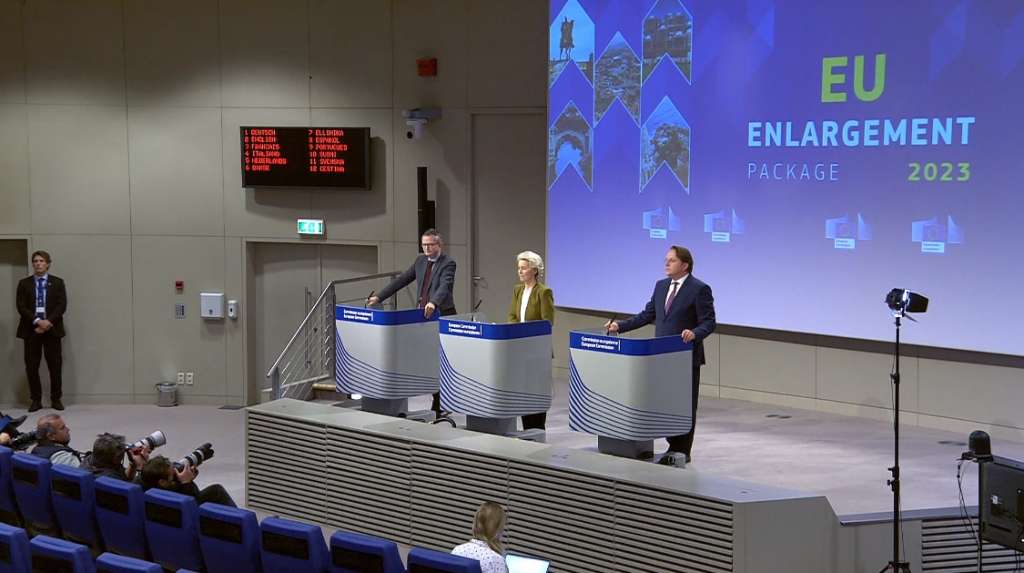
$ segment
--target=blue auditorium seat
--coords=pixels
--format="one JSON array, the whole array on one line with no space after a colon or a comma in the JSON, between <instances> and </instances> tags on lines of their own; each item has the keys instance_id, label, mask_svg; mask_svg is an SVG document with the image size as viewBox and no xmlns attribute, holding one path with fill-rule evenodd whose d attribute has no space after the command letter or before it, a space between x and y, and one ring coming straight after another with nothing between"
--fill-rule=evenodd
<instances>
[{"instance_id":1,"label":"blue auditorium seat","mask_svg":"<svg viewBox=\"0 0 1024 573\"><path fill-rule=\"evenodd\" d=\"M30 541L32 572L95 573L95 568L91 553L86 546L68 541L44 535L38 535Z\"/></svg>"},{"instance_id":2,"label":"blue auditorium seat","mask_svg":"<svg viewBox=\"0 0 1024 573\"><path fill-rule=\"evenodd\" d=\"M413 548L410 552L408 558L408 573L481 573L480 563L476 560L422 548Z\"/></svg>"},{"instance_id":3,"label":"blue auditorium seat","mask_svg":"<svg viewBox=\"0 0 1024 573\"><path fill-rule=\"evenodd\" d=\"M206 568L209 573L237 573L238 571L257 572L261 571L260 547L260 531L256 514L252 511L211 503L204 503L199 509L199 540Z\"/></svg>"},{"instance_id":4,"label":"blue auditorium seat","mask_svg":"<svg viewBox=\"0 0 1024 573\"><path fill-rule=\"evenodd\" d=\"M130 557L119 555L112 553L104 553L97 558L96 563L97 573L162 573L162 569L158 564Z\"/></svg>"},{"instance_id":5,"label":"blue auditorium seat","mask_svg":"<svg viewBox=\"0 0 1024 573\"><path fill-rule=\"evenodd\" d=\"M96 520L95 505L94 478L90 472L68 466L56 465L51 467L51 488L53 507L64 538L90 547L97 550L102 550L102 543Z\"/></svg>"},{"instance_id":6,"label":"blue auditorium seat","mask_svg":"<svg viewBox=\"0 0 1024 573\"><path fill-rule=\"evenodd\" d=\"M394 542L366 535L339 530L333 534L330 541L331 557L331 565L330 572L335 573L360 573L364 571L372 571L376 573L406 573L397 546Z\"/></svg>"},{"instance_id":7,"label":"blue auditorium seat","mask_svg":"<svg viewBox=\"0 0 1024 573\"><path fill-rule=\"evenodd\" d=\"M328 570L328 553L321 529L317 526L276 517L267 517L260 523L261 535L261 554L264 573L321 573Z\"/></svg>"},{"instance_id":8,"label":"blue auditorium seat","mask_svg":"<svg viewBox=\"0 0 1024 573\"><path fill-rule=\"evenodd\" d=\"M0 524L0 573L27 573L31 572L29 540L26 531L20 528L5 524Z\"/></svg>"},{"instance_id":9,"label":"blue auditorium seat","mask_svg":"<svg viewBox=\"0 0 1024 573\"><path fill-rule=\"evenodd\" d=\"M59 527L54 514L50 488L50 475L51 465L49 461L39 457L27 454L12 455L12 480L18 506L27 528L37 533L59 535Z\"/></svg>"},{"instance_id":10,"label":"blue auditorium seat","mask_svg":"<svg viewBox=\"0 0 1024 573\"><path fill-rule=\"evenodd\" d=\"M96 504L95 509L98 525L107 551L141 559L149 559L148 544L145 529L143 491L140 485L105 477L95 479L94 485Z\"/></svg>"},{"instance_id":11,"label":"blue auditorium seat","mask_svg":"<svg viewBox=\"0 0 1024 573\"><path fill-rule=\"evenodd\" d=\"M186 569L202 570L204 564L199 544L197 526L198 520L196 500L192 497L154 488L144 493L145 529L153 561L158 563L166 569Z\"/></svg>"},{"instance_id":12,"label":"blue auditorium seat","mask_svg":"<svg viewBox=\"0 0 1024 573\"><path fill-rule=\"evenodd\" d=\"M13 450L6 447L0 446L0 521L13 525L21 525L21 519L18 508L16 503L12 480L12 462Z\"/></svg>"}]
</instances>

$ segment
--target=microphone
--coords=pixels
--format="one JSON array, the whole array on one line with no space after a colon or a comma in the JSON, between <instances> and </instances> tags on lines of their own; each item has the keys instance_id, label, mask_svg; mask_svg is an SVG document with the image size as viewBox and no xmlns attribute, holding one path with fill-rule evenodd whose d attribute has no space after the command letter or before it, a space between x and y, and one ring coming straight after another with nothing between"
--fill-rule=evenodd
<instances>
[{"instance_id":1,"label":"microphone","mask_svg":"<svg viewBox=\"0 0 1024 573\"><path fill-rule=\"evenodd\" d=\"M368 296L366 297L366 301L363 308L367 308L369 305L369 299L373 297L375 293L375 289L372 289Z\"/></svg>"},{"instance_id":2,"label":"microphone","mask_svg":"<svg viewBox=\"0 0 1024 573\"><path fill-rule=\"evenodd\" d=\"M474 306L471 313L471 321L476 321L476 314L478 309L482 303L482 299L480 299Z\"/></svg>"}]
</instances>

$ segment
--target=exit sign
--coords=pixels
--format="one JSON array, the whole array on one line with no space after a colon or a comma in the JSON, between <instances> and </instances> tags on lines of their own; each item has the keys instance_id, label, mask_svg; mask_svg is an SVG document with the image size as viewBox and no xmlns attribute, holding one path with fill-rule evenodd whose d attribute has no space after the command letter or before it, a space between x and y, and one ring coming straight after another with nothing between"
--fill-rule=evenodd
<instances>
[{"instance_id":1,"label":"exit sign","mask_svg":"<svg viewBox=\"0 0 1024 573\"><path fill-rule=\"evenodd\" d=\"M300 235L309 235L322 236L324 233L324 220L320 219L297 219L297 233Z\"/></svg>"}]
</instances>

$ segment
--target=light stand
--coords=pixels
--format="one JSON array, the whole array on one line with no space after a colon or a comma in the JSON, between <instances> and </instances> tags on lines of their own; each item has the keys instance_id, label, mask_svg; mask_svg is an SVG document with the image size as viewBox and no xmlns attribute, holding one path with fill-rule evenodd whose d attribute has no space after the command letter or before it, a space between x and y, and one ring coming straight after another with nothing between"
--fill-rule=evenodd
<instances>
[{"instance_id":1,"label":"light stand","mask_svg":"<svg viewBox=\"0 0 1024 573\"><path fill-rule=\"evenodd\" d=\"M890 376L894 389L894 465L888 468L893 477L886 481L893 493L893 558L881 571L881 573L891 570L895 573L911 572L909 563L900 559L900 537L901 517L900 484L899 445L900 386L900 335L901 321L904 315L904 310L894 313L896 331L894 357L894 369Z\"/></svg>"},{"instance_id":2,"label":"light stand","mask_svg":"<svg viewBox=\"0 0 1024 573\"><path fill-rule=\"evenodd\" d=\"M914 319L905 315L909 312L926 312L928 304L928 298L904 289L893 288L887 295L885 301L894 314L895 329L894 368L890 375L894 390L894 465L888 468L892 476L887 482L893 493L893 548L892 559L880 572L893 571L893 573L912 573L908 562L900 559L901 505L901 487L899 457L900 378L900 331L903 318Z\"/></svg>"}]
</instances>

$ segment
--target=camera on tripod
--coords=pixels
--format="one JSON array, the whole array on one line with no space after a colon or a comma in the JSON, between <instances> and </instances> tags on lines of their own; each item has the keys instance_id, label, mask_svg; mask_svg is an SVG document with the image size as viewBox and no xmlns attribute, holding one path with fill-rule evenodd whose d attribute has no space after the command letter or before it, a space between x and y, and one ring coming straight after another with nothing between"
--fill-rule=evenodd
<instances>
[{"instance_id":1,"label":"camera on tripod","mask_svg":"<svg viewBox=\"0 0 1024 573\"><path fill-rule=\"evenodd\" d=\"M214 456L214 451L211 443L205 443L195 449L187 455L173 464L174 468L178 471L182 471L186 466L197 467Z\"/></svg>"}]
</instances>

